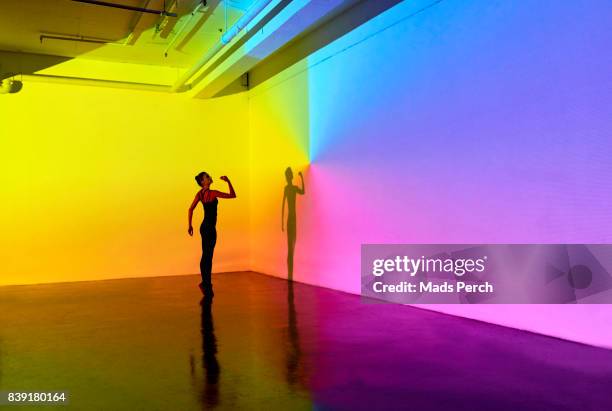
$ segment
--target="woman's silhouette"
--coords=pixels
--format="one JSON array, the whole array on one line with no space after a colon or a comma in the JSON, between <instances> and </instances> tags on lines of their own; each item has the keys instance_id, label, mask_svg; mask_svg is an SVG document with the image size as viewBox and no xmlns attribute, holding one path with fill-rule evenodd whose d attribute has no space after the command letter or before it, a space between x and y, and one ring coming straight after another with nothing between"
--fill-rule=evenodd
<instances>
[{"instance_id":1,"label":"woman's silhouette","mask_svg":"<svg viewBox=\"0 0 612 411\"><path fill-rule=\"evenodd\" d=\"M196 182L203 188L196 195L188 211L188 233L191 237L193 233L192 221L193 211L199 202L202 202L204 210L204 218L200 228L200 232L202 239L202 255L200 263L200 267L202 282L198 285L207 298L211 298L214 295L211 281L212 261L217 234L216 231L217 209L217 198L237 198L234 189L229 179L225 176L219 177L228 183L230 193L225 193L215 190L208 189L214 180L205 172L201 172L195 178Z\"/></svg>"},{"instance_id":2,"label":"woman's silhouette","mask_svg":"<svg viewBox=\"0 0 612 411\"><path fill-rule=\"evenodd\" d=\"M303 176L301 172L298 173L301 181L301 189L294 185L293 184L293 173L290 167L288 167L285 172L285 176L287 183L284 189L284 193L282 207L282 214L281 218L282 228L284 232L284 220L285 202L288 206L287 227L287 242L288 248L287 257L288 279L290 282L293 278L293 268L294 252L296 240L296 194L303 195L305 192Z\"/></svg>"}]
</instances>

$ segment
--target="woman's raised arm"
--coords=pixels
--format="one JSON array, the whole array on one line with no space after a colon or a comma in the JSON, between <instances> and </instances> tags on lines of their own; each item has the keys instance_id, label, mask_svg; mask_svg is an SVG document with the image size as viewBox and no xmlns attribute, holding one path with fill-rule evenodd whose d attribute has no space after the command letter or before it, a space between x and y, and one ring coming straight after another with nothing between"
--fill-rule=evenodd
<instances>
[{"instance_id":1,"label":"woman's raised arm","mask_svg":"<svg viewBox=\"0 0 612 411\"><path fill-rule=\"evenodd\" d=\"M232 184L229 179L225 176L221 176L220 179L227 182L230 192L228 193L224 193L217 190L213 190L212 193L218 198L236 198L236 194Z\"/></svg>"}]
</instances>

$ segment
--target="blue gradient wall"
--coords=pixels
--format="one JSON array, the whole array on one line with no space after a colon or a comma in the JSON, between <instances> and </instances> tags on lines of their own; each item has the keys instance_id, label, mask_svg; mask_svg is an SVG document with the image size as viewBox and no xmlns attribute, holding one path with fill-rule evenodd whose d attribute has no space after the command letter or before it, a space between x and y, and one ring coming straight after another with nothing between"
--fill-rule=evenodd
<instances>
[{"instance_id":1,"label":"blue gradient wall","mask_svg":"<svg viewBox=\"0 0 612 411\"><path fill-rule=\"evenodd\" d=\"M359 293L359 246L363 243L396 242L554 243L605 242L612 241L612 138L612 52L612 3L601 1L516 1L405 1L300 62L303 67L288 76L282 74L252 90L251 113L268 111L279 117L290 109L280 104L262 109L260 101L274 101L274 96L300 89L303 114L308 119L309 165L306 175L307 196L299 200L295 279L350 292ZM610 345L612 308L596 305L573 307L546 306L430 307L475 318L601 345ZM277 256L257 268L280 277L285 273L283 248L278 249ZM270 233L256 232L255 237L283 236L271 226ZM271 138L252 129L252 142ZM278 214L277 206L269 212Z\"/></svg>"}]
</instances>

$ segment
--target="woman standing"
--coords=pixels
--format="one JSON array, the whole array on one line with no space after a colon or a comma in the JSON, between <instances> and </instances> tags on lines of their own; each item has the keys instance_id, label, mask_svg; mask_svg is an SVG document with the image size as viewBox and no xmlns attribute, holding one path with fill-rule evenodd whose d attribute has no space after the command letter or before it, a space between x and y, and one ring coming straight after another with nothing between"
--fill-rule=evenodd
<instances>
[{"instance_id":1,"label":"woman standing","mask_svg":"<svg viewBox=\"0 0 612 411\"><path fill-rule=\"evenodd\" d=\"M192 221L193 211L199 202L202 202L204 210L204 218L200 228L200 232L202 239L202 256L200 262L200 267L202 282L198 285L207 298L212 298L214 294L211 281L212 261L217 234L216 232L217 210L218 198L237 198L234 189L229 179L225 176L220 177L223 181L227 182L230 192L226 193L210 189L213 179L205 172L200 172L195 178L196 181L202 188L196 195L188 211L188 233L191 237L193 233Z\"/></svg>"}]
</instances>

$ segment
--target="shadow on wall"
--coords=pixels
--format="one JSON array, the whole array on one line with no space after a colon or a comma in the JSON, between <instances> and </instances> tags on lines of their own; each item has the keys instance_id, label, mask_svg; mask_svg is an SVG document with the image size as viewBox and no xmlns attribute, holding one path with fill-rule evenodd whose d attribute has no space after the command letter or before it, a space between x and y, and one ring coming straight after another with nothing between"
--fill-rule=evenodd
<instances>
[{"instance_id":1,"label":"shadow on wall","mask_svg":"<svg viewBox=\"0 0 612 411\"><path fill-rule=\"evenodd\" d=\"M286 202L288 210L286 226L287 230L287 278L289 281L293 281L293 275L294 253L297 234L296 227L297 223L296 202L296 194L304 195L305 191L304 181L302 172L298 172L301 182L301 188L293 184L293 170L288 166L285 172L285 176L287 183L284 189L282 208L282 229L284 232L285 226L284 227L285 219L284 215Z\"/></svg>"}]
</instances>

